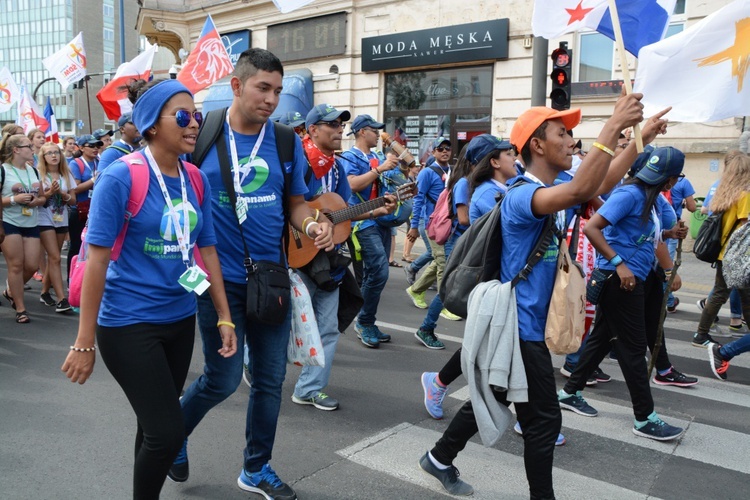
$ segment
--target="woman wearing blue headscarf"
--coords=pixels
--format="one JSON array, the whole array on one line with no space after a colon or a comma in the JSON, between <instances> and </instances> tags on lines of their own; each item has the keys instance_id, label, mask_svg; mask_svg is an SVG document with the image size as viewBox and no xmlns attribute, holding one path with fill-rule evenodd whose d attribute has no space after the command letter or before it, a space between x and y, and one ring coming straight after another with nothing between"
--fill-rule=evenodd
<instances>
[{"instance_id":1,"label":"woman wearing blue headscarf","mask_svg":"<svg viewBox=\"0 0 750 500\"><path fill-rule=\"evenodd\" d=\"M81 313L78 335L62 368L71 381L83 384L92 373L95 359L95 336L104 362L125 393L137 417L133 497L140 499L157 499L167 474L186 437L179 397L188 372L194 341L196 305L196 294L203 293L210 275L209 292L218 313L218 324L223 344L220 353L227 358L236 352L236 339L224 289L221 270L215 248L216 241L210 207L210 187L204 174L181 160L179 156L193 152L202 116L195 108L192 94L177 80L167 80L146 87L134 105L133 120L148 144L145 150L116 161L99 176L92 200L87 236L88 257L81 295ZM110 261L111 252L125 223L133 181L139 178L134 171L148 168L148 190L141 207L129 221L118 259ZM209 276L193 263L194 251L197 246Z\"/></svg>"}]
</instances>

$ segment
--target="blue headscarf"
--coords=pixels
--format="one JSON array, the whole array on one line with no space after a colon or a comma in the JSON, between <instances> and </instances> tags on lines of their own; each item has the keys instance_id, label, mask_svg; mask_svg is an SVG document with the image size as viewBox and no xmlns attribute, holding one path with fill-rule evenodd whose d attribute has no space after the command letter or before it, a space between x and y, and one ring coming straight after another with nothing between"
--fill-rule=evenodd
<instances>
[{"instance_id":1,"label":"blue headscarf","mask_svg":"<svg viewBox=\"0 0 750 500\"><path fill-rule=\"evenodd\" d=\"M145 132L156 124L167 101L177 94L182 93L186 93L193 97L193 94L182 83L177 80L165 80L150 88L138 98L133 108L132 117L133 123L140 132L145 135Z\"/></svg>"}]
</instances>

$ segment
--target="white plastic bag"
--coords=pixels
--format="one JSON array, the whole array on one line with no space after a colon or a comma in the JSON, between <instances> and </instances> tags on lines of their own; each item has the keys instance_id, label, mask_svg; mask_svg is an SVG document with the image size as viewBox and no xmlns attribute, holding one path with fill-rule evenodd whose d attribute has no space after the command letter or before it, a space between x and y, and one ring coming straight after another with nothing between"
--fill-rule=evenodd
<instances>
[{"instance_id":1,"label":"white plastic bag","mask_svg":"<svg viewBox=\"0 0 750 500\"><path fill-rule=\"evenodd\" d=\"M325 366L324 353L310 294L301 277L290 268L289 273L291 289L291 301L292 313L291 330L287 353L288 363L300 366Z\"/></svg>"}]
</instances>

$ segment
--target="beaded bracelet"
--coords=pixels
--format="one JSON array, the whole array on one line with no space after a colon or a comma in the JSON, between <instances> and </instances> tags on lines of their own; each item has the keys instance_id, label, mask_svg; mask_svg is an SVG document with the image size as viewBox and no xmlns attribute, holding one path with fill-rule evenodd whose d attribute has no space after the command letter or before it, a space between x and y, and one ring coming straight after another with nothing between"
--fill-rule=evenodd
<instances>
[{"instance_id":1,"label":"beaded bracelet","mask_svg":"<svg viewBox=\"0 0 750 500\"><path fill-rule=\"evenodd\" d=\"M611 149L604 145L598 142L593 142L592 146L597 148L613 157L615 156L615 152Z\"/></svg>"},{"instance_id":2,"label":"beaded bracelet","mask_svg":"<svg viewBox=\"0 0 750 500\"><path fill-rule=\"evenodd\" d=\"M96 351L96 345L93 346L88 348L79 348L74 346L70 346L70 350L72 351L79 352L92 352Z\"/></svg>"},{"instance_id":3,"label":"beaded bracelet","mask_svg":"<svg viewBox=\"0 0 750 500\"><path fill-rule=\"evenodd\" d=\"M235 328L235 324L229 321L221 320L217 322L217 328L221 326L228 326L234 329Z\"/></svg>"}]
</instances>

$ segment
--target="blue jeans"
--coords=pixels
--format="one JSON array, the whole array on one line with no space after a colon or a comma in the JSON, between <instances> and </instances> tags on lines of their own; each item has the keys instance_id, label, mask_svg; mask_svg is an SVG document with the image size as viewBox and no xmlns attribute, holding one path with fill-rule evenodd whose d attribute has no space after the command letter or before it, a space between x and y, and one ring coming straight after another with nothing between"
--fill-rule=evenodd
<instances>
[{"instance_id":1,"label":"blue jeans","mask_svg":"<svg viewBox=\"0 0 750 500\"><path fill-rule=\"evenodd\" d=\"M389 268L388 257L390 250L391 238L390 229L376 224L363 230L357 231L357 237L360 244L363 264L363 280L361 286L361 290L364 301L363 306L359 314L358 321L361 325L375 325L376 315L381 295L389 276Z\"/></svg>"},{"instance_id":2,"label":"blue jeans","mask_svg":"<svg viewBox=\"0 0 750 500\"><path fill-rule=\"evenodd\" d=\"M729 296L730 308L730 319L742 319L742 306L740 293L736 288L732 288ZM713 288L705 300L709 300L713 293Z\"/></svg>"},{"instance_id":3,"label":"blue jeans","mask_svg":"<svg viewBox=\"0 0 750 500\"><path fill-rule=\"evenodd\" d=\"M238 347L246 343L249 349L252 380L246 418L246 447L244 451L244 469L249 472L257 472L271 460L281 402L281 391L286 372L287 345L289 340L291 311L283 325L246 324L246 284L225 282L226 293L232 318L236 326ZM188 437L210 410L234 393L241 381L243 366L243 350L238 348L236 353L230 358L223 358L218 352L222 345L217 326L218 316L208 293L198 297L198 322L203 343L203 351L205 363L204 372L184 393L181 404L185 421L185 430Z\"/></svg>"},{"instance_id":4,"label":"blue jeans","mask_svg":"<svg viewBox=\"0 0 750 500\"><path fill-rule=\"evenodd\" d=\"M565 365L568 365L570 367L575 368L578 363L586 345L589 336L587 335L583 340L580 347L576 352L568 354L565 359Z\"/></svg>"},{"instance_id":5,"label":"blue jeans","mask_svg":"<svg viewBox=\"0 0 750 500\"><path fill-rule=\"evenodd\" d=\"M750 351L750 334L747 334L742 337L721 347L720 353L726 360L730 360L734 357L744 352Z\"/></svg>"},{"instance_id":6,"label":"blue jeans","mask_svg":"<svg viewBox=\"0 0 750 500\"><path fill-rule=\"evenodd\" d=\"M298 272L310 294L323 347L325 362L325 366L307 366L303 367L299 378L295 386L294 395L302 399L313 397L323 390L328 384L336 348L340 334L338 325L339 288L329 291L319 290L313 280L303 272Z\"/></svg>"},{"instance_id":7,"label":"blue jeans","mask_svg":"<svg viewBox=\"0 0 750 500\"><path fill-rule=\"evenodd\" d=\"M409 265L410 269L416 273L433 260L433 257L430 244L429 243L429 239L426 232L425 226L423 221L420 221L419 228L418 228L420 235L424 242L426 248L425 252L421 254Z\"/></svg>"},{"instance_id":8,"label":"blue jeans","mask_svg":"<svg viewBox=\"0 0 750 500\"><path fill-rule=\"evenodd\" d=\"M432 330L436 327L439 316L443 308L443 304L439 293L434 297L429 306L426 316L423 321L421 328L425 330ZM445 255L445 259L442 265L444 266L455 244L458 239L457 235L453 234L444 245ZM440 280L438 283L438 288L440 288L443 275L443 270L439 270ZM439 261L437 266L440 266ZM436 244L433 241L432 244Z\"/></svg>"}]
</instances>

